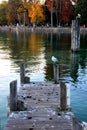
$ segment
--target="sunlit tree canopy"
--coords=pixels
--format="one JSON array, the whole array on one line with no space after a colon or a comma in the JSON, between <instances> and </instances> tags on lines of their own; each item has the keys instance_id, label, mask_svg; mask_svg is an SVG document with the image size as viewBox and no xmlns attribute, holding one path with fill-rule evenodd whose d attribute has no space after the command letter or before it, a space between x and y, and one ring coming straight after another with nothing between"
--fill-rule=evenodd
<instances>
[{"instance_id":1,"label":"sunlit tree canopy","mask_svg":"<svg viewBox=\"0 0 87 130\"><path fill-rule=\"evenodd\" d=\"M45 0L45 4L44 2L42 5L41 0L8 0L8 2L4 2L4 0L0 5L0 23L1 25L6 24L15 24L19 23L19 25L23 24L24 25L30 25L32 23L41 23L39 24L47 23L51 24L51 17L53 20L53 25L59 25L59 22L62 25L67 24L69 25L74 17L72 16L76 16L79 12L81 15L81 24L87 24L87 0L53 0L53 3L52 0Z\"/></svg>"},{"instance_id":2,"label":"sunlit tree canopy","mask_svg":"<svg viewBox=\"0 0 87 130\"><path fill-rule=\"evenodd\" d=\"M41 6L40 2L33 2L30 8L29 16L30 18L31 23L39 23L45 21L44 11L42 5Z\"/></svg>"}]
</instances>

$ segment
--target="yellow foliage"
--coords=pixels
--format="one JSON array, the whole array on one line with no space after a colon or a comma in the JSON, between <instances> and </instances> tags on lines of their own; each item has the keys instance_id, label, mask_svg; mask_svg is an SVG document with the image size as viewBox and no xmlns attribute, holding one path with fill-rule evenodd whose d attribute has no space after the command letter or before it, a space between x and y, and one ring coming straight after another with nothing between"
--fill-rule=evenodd
<instances>
[{"instance_id":1,"label":"yellow foliage","mask_svg":"<svg viewBox=\"0 0 87 130\"><path fill-rule=\"evenodd\" d=\"M42 5L39 3L39 2L35 3L36 2L32 3L30 8L29 11L29 16L32 24L33 23L39 23L44 21L45 19L45 17Z\"/></svg>"}]
</instances>

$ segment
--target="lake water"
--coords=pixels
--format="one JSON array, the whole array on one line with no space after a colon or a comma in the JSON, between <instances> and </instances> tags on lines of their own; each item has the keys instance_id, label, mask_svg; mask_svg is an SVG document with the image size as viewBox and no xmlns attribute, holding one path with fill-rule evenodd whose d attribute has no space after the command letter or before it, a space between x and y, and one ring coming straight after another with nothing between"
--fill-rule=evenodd
<instances>
[{"instance_id":1,"label":"lake water","mask_svg":"<svg viewBox=\"0 0 87 130\"><path fill-rule=\"evenodd\" d=\"M81 36L81 43L80 52L77 54L72 54L70 49L71 47L71 39L70 34L65 34L61 33L57 34L47 33L36 33L32 32L26 33L14 32L0 32L0 129L3 130L6 122L7 116L7 97L9 94L9 83L14 80L17 79L18 85L18 89L20 86L20 64L24 62L25 64L26 72L26 76L29 76L31 79L31 81L46 81L53 80L53 65L51 60L51 56L53 55L58 58L60 66L60 81L65 82L69 83L71 91L71 106L74 113L76 117L80 120L86 121L87 123L87 36L86 34L82 35Z\"/></svg>"}]
</instances>

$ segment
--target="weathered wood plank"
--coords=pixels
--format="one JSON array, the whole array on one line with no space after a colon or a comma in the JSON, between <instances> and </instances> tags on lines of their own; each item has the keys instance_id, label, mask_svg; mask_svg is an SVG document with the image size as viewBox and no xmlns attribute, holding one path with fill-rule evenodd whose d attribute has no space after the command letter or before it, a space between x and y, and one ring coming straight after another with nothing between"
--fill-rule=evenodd
<instances>
[{"instance_id":1,"label":"weathered wood plank","mask_svg":"<svg viewBox=\"0 0 87 130\"><path fill-rule=\"evenodd\" d=\"M11 127L12 130L20 130L20 126L21 128L26 130L31 128L35 129L35 130L40 128L41 130L46 129L46 130L48 129L52 129L67 130L73 130L71 129L72 127L72 115L71 117L70 113L63 113L63 112L59 115L54 112L51 111L47 112L51 114L49 115L36 115L34 114L38 111L32 111L32 114L34 115L30 115L30 111L24 111L26 112L21 111L23 112L16 112L11 115L8 121L7 128L10 127ZM4 129L7 130L9 129Z\"/></svg>"},{"instance_id":2,"label":"weathered wood plank","mask_svg":"<svg viewBox=\"0 0 87 130\"><path fill-rule=\"evenodd\" d=\"M18 100L23 103L24 106L22 107L26 108L26 111L21 111L21 108L22 106L19 107L19 111L13 112L11 114L8 119L6 126L4 130L72 130L72 124L73 126L72 119L72 114L65 112L60 112L60 86L59 84L55 84L52 82L46 82L42 83L38 82L40 83L30 83L25 85L20 88L18 95Z\"/></svg>"}]
</instances>

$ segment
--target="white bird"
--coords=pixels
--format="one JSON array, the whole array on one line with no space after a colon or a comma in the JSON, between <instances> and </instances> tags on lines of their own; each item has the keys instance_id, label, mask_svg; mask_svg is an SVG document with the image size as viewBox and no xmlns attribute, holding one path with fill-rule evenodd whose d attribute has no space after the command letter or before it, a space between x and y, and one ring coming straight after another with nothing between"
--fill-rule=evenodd
<instances>
[{"instance_id":1,"label":"white bird","mask_svg":"<svg viewBox=\"0 0 87 130\"><path fill-rule=\"evenodd\" d=\"M81 17L81 14L78 14L76 17L76 19Z\"/></svg>"},{"instance_id":2,"label":"white bird","mask_svg":"<svg viewBox=\"0 0 87 130\"><path fill-rule=\"evenodd\" d=\"M79 19L81 16L81 14L78 14Z\"/></svg>"},{"instance_id":3,"label":"white bird","mask_svg":"<svg viewBox=\"0 0 87 130\"><path fill-rule=\"evenodd\" d=\"M55 63L59 62L58 61L58 59L56 57L52 56L51 60Z\"/></svg>"}]
</instances>

